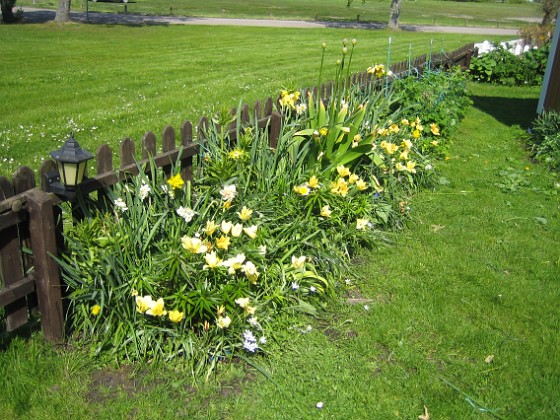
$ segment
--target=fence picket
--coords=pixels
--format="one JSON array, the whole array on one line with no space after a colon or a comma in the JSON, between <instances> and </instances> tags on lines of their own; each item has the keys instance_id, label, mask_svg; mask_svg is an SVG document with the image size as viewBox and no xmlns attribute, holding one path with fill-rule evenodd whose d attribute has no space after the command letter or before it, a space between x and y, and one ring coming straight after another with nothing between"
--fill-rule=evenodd
<instances>
[{"instance_id":1,"label":"fence picket","mask_svg":"<svg viewBox=\"0 0 560 420\"><path fill-rule=\"evenodd\" d=\"M104 144L97 149L96 154L96 175L107 173L113 171L112 150L110 146L106 144Z\"/></svg>"},{"instance_id":2,"label":"fence picket","mask_svg":"<svg viewBox=\"0 0 560 420\"><path fill-rule=\"evenodd\" d=\"M10 288L17 284L24 277L23 264L20 247L18 228L17 223L4 229L0 238L0 273L3 280L3 288ZM7 331L12 331L26 324L28 317L27 302L25 297L21 297L16 300L12 297L9 302L5 306ZM3 177L0 180L0 201L12 197L14 194L13 184L7 178Z\"/></svg>"},{"instance_id":3,"label":"fence picket","mask_svg":"<svg viewBox=\"0 0 560 420\"><path fill-rule=\"evenodd\" d=\"M121 168L130 165L134 164L135 160L135 143L129 138L125 138L121 144L120 149L120 162Z\"/></svg>"},{"instance_id":4,"label":"fence picket","mask_svg":"<svg viewBox=\"0 0 560 420\"><path fill-rule=\"evenodd\" d=\"M181 146L184 148L191 146L193 143L193 127L191 121L186 121L181 128ZM184 181L193 181L193 174L192 169L193 159L191 155L187 158L181 160L181 175Z\"/></svg>"}]
</instances>

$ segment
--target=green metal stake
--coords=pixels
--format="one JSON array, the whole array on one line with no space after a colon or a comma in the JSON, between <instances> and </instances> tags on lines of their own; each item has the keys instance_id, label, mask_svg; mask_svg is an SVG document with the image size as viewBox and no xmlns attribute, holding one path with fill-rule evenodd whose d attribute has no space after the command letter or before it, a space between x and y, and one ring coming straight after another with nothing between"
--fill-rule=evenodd
<instances>
[{"instance_id":1,"label":"green metal stake","mask_svg":"<svg viewBox=\"0 0 560 420\"><path fill-rule=\"evenodd\" d=\"M411 73L411 68L412 62L411 57L412 45L410 42L409 46L408 59L408 71L407 76L410 77Z\"/></svg>"},{"instance_id":2,"label":"green metal stake","mask_svg":"<svg viewBox=\"0 0 560 420\"><path fill-rule=\"evenodd\" d=\"M385 90L386 94L388 90L388 86L389 82L388 73L390 69L390 65L391 47L391 37L389 37L388 52L387 63L385 79Z\"/></svg>"},{"instance_id":3,"label":"green metal stake","mask_svg":"<svg viewBox=\"0 0 560 420\"><path fill-rule=\"evenodd\" d=\"M430 40L430 44L429 57L427 69L429 75L430 71L431 73L432 61L432 53L433 43L433 39Z\"/></svg>"}]
</instances>

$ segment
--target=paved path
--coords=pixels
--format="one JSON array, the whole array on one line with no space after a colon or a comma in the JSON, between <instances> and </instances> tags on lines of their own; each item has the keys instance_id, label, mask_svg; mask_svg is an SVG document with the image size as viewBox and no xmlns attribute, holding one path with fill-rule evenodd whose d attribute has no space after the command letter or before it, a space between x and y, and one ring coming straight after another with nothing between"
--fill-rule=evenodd
<instances>
[{"instance_id":1,"label":"paved path","mask_svg":"<svg viewBox=\"0 0 560 420\"><path fill-rule=\"evenodd\" d=\"M368 29L383 29L386 25L378 23L309 21L254 19L199 18L193 17L155 16L147 16L131 14L117 14L94 12L89 12L87 18L84 12L71 12L71 21L86 22L94 24L146 25L172 25L179 24L188 25L239 26L262 27L293 28L345 28ZM406 31L427 32L439 32L473 34L490 35L509 35L516 36L520 33L515 29L435 26L401 25L401 29ZM54 20L55 10L40 9L23 7L24 15L24 22L31 23L40 23Z\"/></svg>"}]
</instances>

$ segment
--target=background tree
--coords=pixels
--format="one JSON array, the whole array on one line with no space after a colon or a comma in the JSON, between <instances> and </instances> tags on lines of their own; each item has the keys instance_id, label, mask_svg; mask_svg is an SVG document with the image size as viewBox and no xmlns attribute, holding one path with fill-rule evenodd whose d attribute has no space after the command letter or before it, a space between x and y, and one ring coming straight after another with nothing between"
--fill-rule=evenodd
<instances>
[{"instance_id":1,"label":"background tree","mask_svg":"<svg viewBox=\"0 0 560 420\"><path fill-rule=\"evenodd\" d=\"M388 24L388 27L393 29L398 28L399 24L400 9L402 0L392 0L390 8L390 16ZM347 0L347 7L350 7L354 0ZM560 0L547 0L552 1L560 2ZM362 4L365 4L365 0L362 0Z\"/></svg>"},{"instance_id":2,"label":"background tree","mask_svg":"<svg viewBox=\"0 0 560 420\"><path fill-rule=\"evenodd\" d=\"M58 0L58 6L57 11L55 17L55 21L58 22L68 22L69 20L70 10L71 4L71 0Z\"/></svg>"},{"instance_id":3,"label":"background tree","mask_svg":"<svg viewBox=\"0 0 560 420\"><path fill-rule=\"evenodd\" d=\"M2 18L3 22L8 23L12 23L16 21L16 18L13 12L13 7L15 6L16 0L0 0L0 7L2 15Z\"/></svg>"},{"instance_id":4,"label":"background tree","mask_svg":"<svg viewBox=\"0 0 560 420\"><path fill-rule=\"evenodd\" d=\"M557 15L560 8L560 0L541 0L541 6L544 13L542 24L543 26L551 24L553 20Z\"/></svg>"},{"instance_id":5,"label":"background tree","mask_svg":"<svg viewBox=\"0 0 560 420\"><path fill-rule=\"evenodd\" d=\"M390 16L388 26L393 29L398 28L399 25L399 21L400 11L402 0L393 0L391 1L390 12ZM556 1L560 1L560 0L556 0Z\"/></svg>"}]
</instances>

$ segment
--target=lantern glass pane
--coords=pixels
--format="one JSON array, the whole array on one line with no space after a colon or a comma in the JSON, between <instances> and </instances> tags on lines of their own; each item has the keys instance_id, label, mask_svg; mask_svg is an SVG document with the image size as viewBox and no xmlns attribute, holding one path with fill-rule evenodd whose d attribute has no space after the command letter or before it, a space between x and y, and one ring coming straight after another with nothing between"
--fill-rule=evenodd
<instances>
[{"instance_id":1,"label":"lantern glass pane","mask_svg":"<svg viewBox=\"0 0 560 420\"><path fill-rule=\"evenodd\" d=\"M63 182L67 187L73 187L77 185L78 165L74 163L62 163L63 168L64 176L60 176Z\"/></svg>"},{"instance_id":2,"label":"lantern glass pane","mask_svg":"<svg viewBox=\"0 0 560 420\"><path fill-rule=\"evenodd\" d=\"M87 162L85 161L78 163L78 168L76 181L76 185L80 184L83 180L85 172L87 166Z\"/></svg>"}]
</instances>

